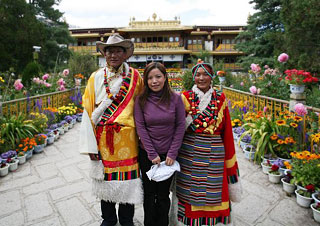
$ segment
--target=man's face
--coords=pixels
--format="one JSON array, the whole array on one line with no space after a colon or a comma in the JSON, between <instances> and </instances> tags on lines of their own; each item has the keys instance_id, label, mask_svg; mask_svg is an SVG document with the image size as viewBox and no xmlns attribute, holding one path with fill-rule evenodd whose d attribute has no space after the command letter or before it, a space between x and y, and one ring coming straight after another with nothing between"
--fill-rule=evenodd
<instances>
[{"instance_id":1,"label":"man's face","mask_svg":"<svg viewBox=\"0 0 320 226\"><path fill-rule=\"evenodd\" d=\"M119 47L110 47L106 49L105 55L107 63L111 66L117 69L118 68L119 68L122 63L126 60L126 53L123 48Z\"/></svg>"}]
</instances>

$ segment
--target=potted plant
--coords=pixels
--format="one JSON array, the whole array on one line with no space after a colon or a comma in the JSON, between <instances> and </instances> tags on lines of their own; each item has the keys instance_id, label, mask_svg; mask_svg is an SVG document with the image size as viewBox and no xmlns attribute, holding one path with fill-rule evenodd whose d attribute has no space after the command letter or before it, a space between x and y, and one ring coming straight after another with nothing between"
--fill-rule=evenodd
<instances>
[{"instance_id":1,"label":"potted plant","mask_svg":"<svg viewBox=\"0 0 320 226\"><path fill-rule=\"evenodd\" d=\"M47 129L46 128L47 135L46 133L47 139L47 144L53 144L55 140L55 136L53 130Z\"/></svg>"},{"instance_id":2,"label":"potted plant","mask_svg":"<svg viewBox=\"0 0 320 226\"><path fill-rule=\"evenodd\" d=\"M222 71L217 71L217 73L219 80L220 84L223 84L226 80L226 72L221 70Z\"/></svg>"},{"instance_id":3,"label":"potted plant","mask_svg":"<svg viewBox=\"0 0 320 226\"><path fill-rule=\"evenodd\" d=\"M26 119L21 114L18 116L12 116L9 118L3 117L1 120L2 127L1 128L1 135L3 140L7 141L7 145L11 147L12 148L14 148L19 144L20 140L24 139L28 137L32 137L35 132L36 134L37 130L32 124L32 120L28 121L23 120Z\"/></svg>"},{"instance_id":4,"label":"potted plant","mask_svg":"<svg viewBox=\"0 0 320 226\"><path fill-rule=\"evenodd\" d=\"M245 156L245 158L249 160L253 160L254 159L255 151L256 148L252 145L250 144L246 144L245 146L244 144L244 149L243 149Z\"/></svg>"},{"instance_id":5,"label":"potted plant","mask_svg":"<svg viewBox=\"0 0 320 226\"><path fill-rule=\"evenodd\" d=\"M311 203L311 208L313 212L313 216L315 221L319 223L320 223L320 203L313 203L312 205Z\"/></svg>"},{"instance_id":6,"label":"potted plant","mask_svg":"<svg viewBox=\"0 0 320 226\"><path fill-rule=\"evenodd\" d=\"M283 190L289 195L293 194L295 190L295 186L296 185L292 184L293 180L292 181L293 177L290 172L287 172L286 174L281 180L283 186Z\"/></svg>"},{"instance_id":7,"label":"potted plant","mask_svg":"<svg viewBox=\"0 0 320 226\"><path fill-rule=\"evenodd\" d=\"M305 85L309 83L316 82L319 80L317 78L312 76L311 73L303 70L292 69L290 70L286 70L285 72L286 76L285 78L286 82L290 85L290 91L296 94L305 92L304 91Z\"/></svg>"},{"instance_id":8,"label":"potted plant","mask_svg":"<svg viewBox=\"0 0 320 226\"><path fill-rule=\"evenodd\" d=\"M16 170L17 170L19 161L18 159L13 159L9 158L8 157L7 162L9 165L9 171L12 172Z\"/></svg>"},{"instance_id":9,"label":"potted plant","mask_svg":"<svg viewBox=\"0 0 320 226\"><path fill-rule=\"evenodd\" d=\"M2 177L7 175L9 171L9 164L5 163L7 162L1 159L0 160L0 176Z\"/></svg>"},{"instance_id":10,"label":"potted plant","mask_svg":"<svg viewBox=\"0 0 320 226\"><path fill-rule=\"evenodd\" d=\"M308 208L310 205L313 199L312 198L312 192L313 194L315 190L315 186L311 184L310 184L306 186L305 187L306 190L297 189L295 192L296 196L296 200L297 202L300 206Z\"/></svg>"},{"instance_id":11,"label":"potted plant","mask_svg":"<svg viewBox=\"0 0 320 226\"><path fill-rule=\"evenodd\" d=\"M312 198L314 199L315 203L320 203L320 193L318 192L316 192L312 194Z\"/></svg>"},{"instance_id":12,"label":"potted plant","mask_svg":"<svg viewBox=\"0 0 320 226\"><path fill-rule=\"evenodd\" d=\"M274 163L271 167L271 169L268 173L269 181L272 183L280 183L280 180L281 176L279 171L277 170L279 170L279 166L275 164Z\"/></svg>"},{"instance_id":13,"label":"potted plant","mask_svg":"<svg viewBox=\"0 0 320 226\"><path fill-rule=\"evenodd\" d=\"M291 153L292 159L291 166L292 164L292 169L291 169L295 184L300 186L305 187L310 184L313 184L316 188L320 188L320 167L318 166L320 163L320 154L312 153L308 151L303 151L301 152L293 152Z\"/></svg>"},{"instance_id":14,"label":"potted plant","mask_svg":"<svg viewBox=\"0 0 320 226\"><path fill-rule=\"evenodd\" d=\"M73 120L72 116L68 115L66 116L65 116L64 120L68 123L69 127L69 129L73 128L73 125L72 120Z\"/></svg>"},{"instance_id":15,"label":"potted plant","mask_svg":"<svg viewBox=\"0 0 320 226\"><path fill-rule=\"evenodd\" d=\"M18 146L16 150L17 153L18 151L18 153L22 151L25 153L26 157L26 159L30 159L32 157L33 153L34 147L36 144L36 142L34 138L30 138L28 137L26 138L21 140L19 145Z\"/></svg>"},{"instance_id":16,"label":"potted plant","mask_svg":"<svg viewBox=\"0 0 320 226\"><path fill-rule=\"evenodd\" d=\"M18 152L17 158L19 161L19 163L20 165L25 163L26 161L26 156L23 151L19 151L21 152Z\"/></svg>"},{"instance_id":17,"label":"potted plant","mask_svg":"<svg viewBox=\"0 0 320 226\"><path fill-rule=\"evenodd\" d=\"M261 162L261 166L262 166L263 173L268 174L269 171L271 170L272 164L270 161L271 160L268 160L264 162Z\"/></svg>"},{"instance_id":18,"label":"potted plant","mask_svg":"<svg viewBox=\"0 0 320 226\"><path fill-rule=\"evenodd\" d=\"M43 151L45 144L45 140L46 142L47 136L44 134L38 134L34 136L34 138L36 142L37 146L36 144L34 148L34 153L41 153Z\"/></svg>"},{"instance_id":19,"label":"potted plant","mask_svg":"<svg viewBox=\"0 0 320 226\"><path fill-rule=\"evenodd\" d=\"M82 114L84 113L77 113L77 121L80 122L82 121Z\"/></svg>"},{"instance_id":20,"label":"potted plant","mask_svg":"<svg viewBox=\"0 0 320 226\"><path fill-rule=\"evenodd\" d=\"M252 134L248 133L244 135L244 133L243 133L240 138L239 141L240 139L240 146L243 150L245 147L245 146L251 143L251 135Z\"/></svg>"}]
</instances>

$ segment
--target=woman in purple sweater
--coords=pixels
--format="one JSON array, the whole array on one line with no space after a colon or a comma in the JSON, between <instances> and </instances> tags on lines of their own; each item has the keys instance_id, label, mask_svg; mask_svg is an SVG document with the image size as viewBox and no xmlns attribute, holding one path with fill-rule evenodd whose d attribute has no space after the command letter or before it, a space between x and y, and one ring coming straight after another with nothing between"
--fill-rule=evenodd
<instances>
[{"instance_id":1,"label":"woman in purple sweater","mask_svg":"<svg viewBox=\"0 0 320 226\"><path fill-rule=\"evenodd\" d=\"M146 66L144 73L144 90L135 103L135 120L137 132L140 139L139 162L142 176L144 191L144 226L168 226L168 214L170 206L169 191L170 186L173 176L164 181L156 182L148 179L146 173L153 164L160 164L161 161L165 161L166 165L172 165L177 157L179 148L181 146L185 130L185 116L184 105L180 96L172 91L169 85L165 67L161 63L153 62Z\"/></svg>"}]
</instances>

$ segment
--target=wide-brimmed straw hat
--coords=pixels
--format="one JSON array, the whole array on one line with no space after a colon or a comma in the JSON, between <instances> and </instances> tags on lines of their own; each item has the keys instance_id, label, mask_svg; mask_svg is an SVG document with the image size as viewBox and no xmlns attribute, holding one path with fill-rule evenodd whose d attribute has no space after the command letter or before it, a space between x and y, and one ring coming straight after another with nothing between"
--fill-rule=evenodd
<instances>
[{"instance_id":1,"label":"wide-brimmed straw hat","mask_svg":"<svg viewBox=\"0 0 320 226\"><path fill-rule=\"evenodd\" d=\"M126 49L126 53L127 57L128 58L133 55L134 47L134 45L132 41L128 39L124 39L123 37L118 34L114 34L109 37L106 43L99 41L96 42L97 49L104 55L105 55L105 48L113 46L120 47L122 47Z\"/></svg>"}]
</instances>

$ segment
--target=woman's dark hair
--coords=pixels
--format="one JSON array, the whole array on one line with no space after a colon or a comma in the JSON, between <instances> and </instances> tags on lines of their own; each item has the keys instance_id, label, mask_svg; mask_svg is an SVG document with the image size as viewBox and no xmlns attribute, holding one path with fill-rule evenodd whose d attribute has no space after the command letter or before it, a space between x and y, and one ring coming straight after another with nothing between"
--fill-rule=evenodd
<instances>
[{"instance_id":1,"label":"woman's dark hair","mask_svg":"<svg viewBox=\"0 0 320 226\"><path fill-rule=\"evenodd\" d=\"M154 69L158 69L164 76L165 77L165 81L162 94L160 98L159 103L169 105L170 101L173 91L172 91L170 86L169 85L166 69L163 64L162 64L158 62L150 62L146 67L144 71L143 76L144 87L142 92L139 96L139 104L142 110L143 109L144 109L145 104L149 96L152 91L149 87L148 84L148 76L150 72Z\"/></svg>"}]
</instances>

